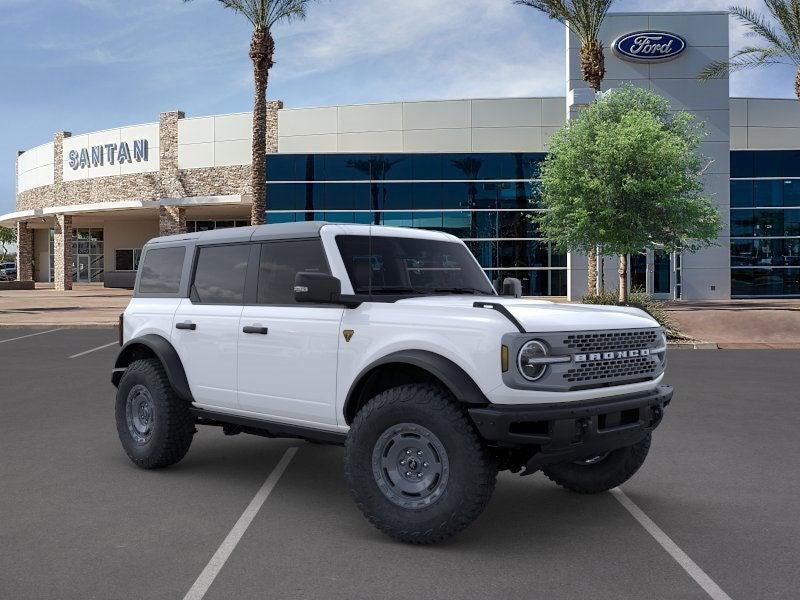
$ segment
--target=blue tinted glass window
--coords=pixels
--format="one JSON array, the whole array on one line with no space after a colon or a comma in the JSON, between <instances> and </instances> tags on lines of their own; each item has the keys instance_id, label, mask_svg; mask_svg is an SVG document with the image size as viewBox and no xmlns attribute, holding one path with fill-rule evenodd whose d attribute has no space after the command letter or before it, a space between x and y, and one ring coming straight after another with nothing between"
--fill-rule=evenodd
<instances>
[{"instance_id":1,"label":"blue tinted glass window","mask_svg":"<svg viewBox=\"0 0 800 600\"><path fill-rule=\"evenodd\" d=\"M783 231L782 235L789 236L800 236L800 210L784 210L783 213L784 220L783 225Z\"/></svg>"},{"instance_id":2,"label":"blue tinted glass window","mask_svg":"<svg viewBox=\"0 0 800 600\"><path fill-rule=\"evenodd\" d=\"M800 207L800 180L785 180L783 183L783 206L795 206Z\"/></svg>"},{"instance_id":3,"label":"blue tinted glass window","mask_svg":"<svg viewBox=\"0 0 800 600\"><path fill-rule=\"evenodd\" d=\"M326 183L310 183L298 184L295 186L298 191L298 197L296 198L297 210L307 210L305 211L322 210L324 207L324 203Z\"/></svg>"},{"instance_id":4,"label":"blue tinted glass window","mask_svg":"<svg viewBox=\"0 0 800 600\"><path fill-rule=\"evenodd\" d=\"M472 213L467 211L461 212L452 211L443 213L443 231L462 238L475 236L471 235Z\"/></svg>"},{"instance_id":5,"label":"blue tinted glass window","mask_svg":"<svg viewBox=\"0 0 800 600\"><path fill-rule=\"evenodd\" d=\"M800 150L786 150L781 151L782 161L781 176L788 177L795 177L800 176Z\"/></svg>"},{"instance_id":6,"label":"blue tinted glass window","mask_svg":"<svg viewBox=\"0 0 800 600\"><path fill-rule=\"evenodd\" d=\"M369 212L355 212L353 216L354 216L354 223L361 224L375 224L377 225L381 223L381 213L377 212L373 213Z\"/></svg>"},{"instance_id":7,"label":"blue tinted glass window","mask_svg":"<svg viewBox=\"0 0 800 600\"><path fill-rule=\"evenodd\" d=\"M267 181L295 181L295 166L299 158L295 155L284 155L276 154L274 155L268 155L266 159Z\"/></svg>"},{"instance_id":8,"label":"blue tinted glass window","mask_svg":"<svg viewBox=\"0 0 800 600\"><path fill-rule=\"evenodd\" d=\"M482 171L483 163L479 156L470 154L444 154L442 161L442 179L451 180L464 180L477 179Z\"/></svg>"},{"instance_id":9,"label":"blue tinted glass window","mask_svg":"<svg viewBox=\"0 0 800 600\"><path fill-rule=\"evenodd\" d=\"M414 183L412 186L412 205L415 210L422 209L438 209L442 208L442 183Z\"/></svg>"},{"instance_id":10,"label":"blue tinted glass window","mask_svg":"<svg viewBox=\"0 0 800 600\"><path fill-rule=\"evenodd\" d=\"M783 157L781 151L759 151L754 153L754 177L777 177L782 175L782 161Z\"/></svg>"},{"instance_id":11,"label":"blue tinted glass window","mask_svg":"<svg viewBox=\"0 0 800 600\"><path fill-rule=\"evenodd\" d=\"M752 207L754 199L754 190L753 181L746 180L744 181L731 181L730 185L731 207Z\"/></svg>"},{"instance_id":12,"label":"blue tinted glass window","mask_svg":"<svg viewBox=\"0 0 800 600\"><path fill-rule=\"evenodd\" d=\"M266 223L269 224L295 222L298 213L279 213L267 211L266 216Z\"/></svg>"},{"instance_id":13,"label":"blue tinted glass window","mask_svg":"<svg viewBox=\"0 0 800 600\"><path fill-rule=\"evenodd\" d=\"M736 178L741 178L752 177L754 172L754 152L750 151L732 151L730 154L730 159L731 177Z\"/></svg>"},{"instance_id":14,"label":"blue tinted glass window","mask_svg":"<svg viewBox=\"0 0 800 600\"><path fill-rule=\"evenodd\" d=\"M324 156L324 176L326 181L353 181L369 179L370 171L370 166L368 158L361 155L339 154L328 154Z\"/></svg>"},{"instance_id":15,"label":"blue tinted glass window","mask_svg":"<svg viewBox=\"0 0 800 600\"><path fill-rule=\"evenodd\" d=\"M354 206L355 188L362 187L363 184L343 183L325 183L324 206L326 211L335 210L353 210Z\"/></svg>"},{"instance_id":16,"label":"blue tinted glass window","mask_svg":"<svg viewBox=\"0 0 800 600\"><path fill-rule=\"evenodd\" d=\"M748 237L753 235L753 210L731 210L731 236L743 236Z\"/></svg>"},{"instance_id":17,"label":"blue tinted glass window","mask_svg":"<svg viewBox=\"0 0 800 600\"><path fill-rule=\"evenodd\" d=\"M474 155L477 159L481 161L481 168L478 174L478 178L483 179L499 179L510 178L513 173L513 156L509 154L488 153Z\"/></svg>"},{"instance_id":18,"label":"blue tinted glass window","mask_svg":"<svg viewBox=\"0 0 800 600\"><path fill-rule=\"evenodd\" d=\"M459 209L468 208L469 204L469 184L463 183L443 183L441 186L442 208L447 209Z\"/></svg>"},{"instance_id":19,"label":"blue tinted glass window","mask_svg":"<svg viewBox=\"0 0 800 600\"><path fill-rule=\"evenodd\" d=\"M508 178L521 179L530 179L539 177L540 167L546 155L545 153L524 153L522 154L515 154L515 169L513 175Z\"/></svg>"},{"instance_id":20,"label":"blue tinted glass window","mask_svg":"<svg viewBox=\"0 0 800 600\"><path fill-rule=\"evenodd\" d=\"M765 296L796 295L800 294L800 269L733 269L731 273L732 287L732 294L739 296Z\"/></svg>"},{"instance_id":21,"label":"blue tinted glass window","mask_svg":"<svg viewBox=\"0 0 800 600\"><path fill-rule=\"evenodd\" d=\"M386 183L380 185L379 191L380 197L380 205L383 210L409 210L413 207L412 192L414 184L408 183Z\"/></svg>"},{"instance_id":22,"label":"blue tinted glass window","mask_svg":"<svg viewBox=\"0 0 800 600\"><path fill-rule=\"evenodd\" d=\"M405 227L413 227L413 213L409 212L385 212L381 214L382 221L380 224L388 226Z\"/></svg>"},{"instance_id":23,"label":"blue tinted glass window","mask_svg":"<svg viewBox=\"0 0 800 600\"><path fill-rule=\"evenodd\" d=\"M418 228L441 230L443 225L443 216L442 212L424 211L413 213L413 227Z\"/></svg>"},{"instance_id":24,"label":"blue tinted glass window","mask_svg":"<svg viewBox=\"0 0 800 600\"><path fill-rule=\"evenodd\" d=\"M442 155L436 154L419 154L417 155L412 155L411 160L412 178L423 180L438 180L442 179L442 165L443 159Z\"/></svg>"},{"instance_id":25,"label":"blue tinted glass window","mask_svg":"<svg viewBox=\"0 0 800 600\"><path fill-rule=\"evenodd\" d=\"M300 186L296 184L270 184L266 186L266 205L268 210L297 210L297 201Z\"/></svg>"},{"instance_id":26,"label":"blue tinted glass window","mask_svg":"<svg viewBox=\"0 0 800 600\"><path fill-rule=\"evenodd\" d=\"M759 180L754 182L754 206L782 206L783 186L783 181L779 180Z\"/></svg>"}]
</instances>

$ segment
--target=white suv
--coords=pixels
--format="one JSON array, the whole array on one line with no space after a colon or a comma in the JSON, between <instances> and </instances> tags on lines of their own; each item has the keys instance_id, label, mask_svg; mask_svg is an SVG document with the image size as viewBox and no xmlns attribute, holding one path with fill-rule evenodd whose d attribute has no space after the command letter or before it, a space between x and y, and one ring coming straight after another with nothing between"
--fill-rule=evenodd
<instances>
[{"instance_id":1,"label":"white suv","mask_svg":"<svg viewBox=\"0 0 800 600\"><path fill-rule=\"evenodd\" d=\"M498 469L528 474L541 470L556 483L579 493L598 493L623 483L637 471L649 451L651 431L659 424L673 391L662 382L666 358L665 332L646 313L632 308L561 304L499 296L473 256L460 240L445 233L398 228L306 222L190 233L153 239L145 246L132 300L120 320L120 351L111 380L117 386L116 423L122 445L133 462L146 469L176 464L187 452L197 425L220 426L228 435L243 432L272 437L294 437L345 445L345 476L358 506L374 525L397 540L432 544L450 537L478 517L492 494Z\"/></svg>"}]
</instances>

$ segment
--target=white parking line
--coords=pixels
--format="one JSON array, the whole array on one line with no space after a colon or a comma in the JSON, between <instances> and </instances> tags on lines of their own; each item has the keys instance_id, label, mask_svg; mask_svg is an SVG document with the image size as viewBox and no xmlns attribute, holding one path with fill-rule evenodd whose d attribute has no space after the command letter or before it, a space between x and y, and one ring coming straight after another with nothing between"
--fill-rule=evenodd
<instances>
[{"instance_id":1,"label":"white parking line","mask_svg":"<svg viewBox=\"0 0 800 600\"><path fill-rule=\"evenodd\" d=\"M620 503L642 526L672 557L713 600L732 600L690 557L633 502L618 486L610 491Z\"/></svg>"},{"instance_id":2,"label":"white parking line","mask_svg":"<svg viewBox=\"0 0 800 600\"><path fill-rule=\"evenodd\" d=\"M54 332L62 330L62 327L57 329L50 330L29 334L13 338L2 340L0 340L0 344L5 343L36 336Z\"/></svg>"},{"instance_id":3,"label":"white parking line","mask_svg":"<svg viewBox=\"0 0 800 600\"><path fill-rule=\"evenodd\" d=\"M297 451L297 447L292 447L287 449L281 459L269 475L233 527L204 569L185 596L183 600L201 600L204 596L263 504L275 486Z\"/></svg>"},{"instance_id":4,"label":"white parking line","mask_svg":"<svg viewBox=\"0 0 800 600\"><path fill-rule=\"evenodd\" d=\"M88 350L70 356L67 358L72 359L77 358L102 349L115 345L119 345L117 341L115 341L110 343Z\"/></svg>"}]
</instances>

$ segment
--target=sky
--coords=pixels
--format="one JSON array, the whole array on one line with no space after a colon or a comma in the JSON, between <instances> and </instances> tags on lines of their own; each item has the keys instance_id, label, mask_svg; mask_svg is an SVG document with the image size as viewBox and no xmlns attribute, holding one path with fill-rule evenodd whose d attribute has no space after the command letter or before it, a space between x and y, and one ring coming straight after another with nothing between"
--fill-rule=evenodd
<instances>
[{"instance_id":1,"label":"sky","mask_svg":"<svg viewBox=\"0 0 800 600\"><path fill-rule=\"evenodd\" d=\"M50 141L56 131L67 130L76 134L108 128L157 121L159 112L178 109L190 116L248 111L252 105L252 72L248 53L250 25L243 17L211 0L0 0L0 214L14 211L16 152ZM277 27L275 65L270 74L268 96L291 107L422 99L564 95L564 27L528 7L512 5L511 0L319 0L309 6L308 19ZM787 67L776 67L734 75L731 81L731 95L793 97L793 71ZM659 0L658 10L724 10L730 0ZM652 10L653 0L617 0L614 11ZM730 35L733 49L746 41L737 26ZM746 4L763 11L761 0L742 0Z\"/></svg>"}]
</instances>

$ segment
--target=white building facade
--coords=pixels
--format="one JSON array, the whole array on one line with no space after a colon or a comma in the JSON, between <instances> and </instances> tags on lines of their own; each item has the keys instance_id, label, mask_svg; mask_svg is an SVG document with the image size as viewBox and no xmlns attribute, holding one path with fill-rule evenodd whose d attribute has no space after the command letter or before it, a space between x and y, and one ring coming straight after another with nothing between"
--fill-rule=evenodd
<instances>
[{"instance_id":1,"label":"white building facade","mask_svg":"<svg viewBox=\"0 0 800 600\"><path fill-rule=\"evenodd\" d=\"M581 297L586 291L586 257L556 252L541 236L532 217L539 209L536 178L550 135L594 97L580 78L577 40L566 35L567 68L564 97L475 99L388 103L310 108L284 108L280 102L269 103L267 145L267 222L314 220L399 225L448 231L465 240L492 279L520 278L526 295ZM800 105L795 100L729 98L727 78L701 84L695 76L708 62L728 57L728 14L708 13L611 13L600 35L606 46L606 90L628 81L669 98L674 109L690 111L705 123L708 134L700 151L712 161L704 177L705 190L720 212L724 225L718 244L695 254L667 254L653 247L629 258L631 285L659 297L692 300L800 296ZM51 141L18 155L16 212L0 216L0 225L17 227L19 238L18 278L53 282L58 289L68 289L73 281L102 282L110 286L131 286L141 246L151 237L171 232L243 225L249 220L251 113L189 118L178 111L162 113L158 122L77 135L60 132ZM616 284L616 260L606 261L606 281Z\"/></svg>"}]
</instances>

